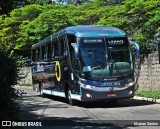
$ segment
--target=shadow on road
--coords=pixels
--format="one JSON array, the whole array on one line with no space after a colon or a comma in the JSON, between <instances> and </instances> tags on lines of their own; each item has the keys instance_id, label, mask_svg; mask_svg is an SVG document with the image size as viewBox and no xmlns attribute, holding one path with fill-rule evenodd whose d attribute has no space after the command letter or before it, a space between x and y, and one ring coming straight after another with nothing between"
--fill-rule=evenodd
<instances>
[{"instance_id":1,"label":"shadow on road","mask_svg":"<svg viewBox=\"0 0 160 129\"><path fill-rule=\"evenodd\" d=\"M122 99L124 100L120 100L115 103L111 103L108 101L101 101L85 102L78 102L78 100L75 106L87 108L118 108L129 107L142 106L155 104L154 102L150 102L142 100L128 99ZM49 100L47 101L55 101L64 103L65 106L67 103L66 99L61 97L53 96L49 95L45 95L45 98ZM35 97L36 99L36 97L40 98L42 97L37 95L33 95L31 96L25 96L25 99ZM61 108L59 105L57 108ZM55 106L54 108L56 108ZM62 108L64 108L63 106ZM67 106L66 107L67 109Z\"/></svg>"},{"instance_id":2,"label":"shadow on road","mask_svg":"<svg viewBox=\"0 0 160 129\"><path fill-rule=\"evenodd\" d=\"M20 114L20 120L23 121L40 122L42 123L42 127L24 127L24 129L45 129L57 128L71 129L79 129L77 128L86 129L125 129L125 128L133 126L133 121L132 123L128 121L119 121L103 120L105 121L99 120L92 120L88 117L73 117L69 118L65 117L56 117L58 116L53 117L47 116L42 113L46 111L44 110L46 109L53 108L57 108L57 110L60 108L75 108L65 103L65 99L58 97L48 96L47 98L43 98L46 100L44 101L39 102L35 99L39 99L41 97L37 96L25 96L21 98L17 98L16 102L19 103L21 111ZM95 103L87 104L81 103L77 106L83 106L87 108L95 108L99 107L102 108L107 108L111 107L110 105L104 106L104 103ZM57 101L55 104L51 105L48 104L52 101ZM37 110L41 110L42 114L37 114L36 112ZM119 106L116 107L122 107L122 106L118 104ZM132 101L131 104L133 101L132 99Z\"/></svg>"},{"instance_id":3,"label":"shadow on road","mask_svg":"<svg viewBox=\"0 0 160 129\"><path fill-rule=\"evenodd\" d=\"M69 106L71 105L66 104L66 99L60 97L48 96L48 95L44 98L40 99L42 98L37 94L35 95L34 93L29 95L27 94L23 96L16 99L16 101L20 106L21 111L20 114L20 120L25 121L34 121L32 122L38 121L42 123L42 127L24 127L24 129L29 129L27 128L36 129L51 129L55 128L76 129L80 129L78 128L85 129L112 129L125 129L133 126L133 121L122 121L112 120L114 121L108 120L103 121L101 120L92 120L88 117L68 117L52 116L43 115L46 113L44 113L46 109L57 109L53 111L58 111L58 109L60 109L64 108L64 110L70 108L71 110L67 110L71 112L73 107L74 109L75 107L73 106ZM125 99L127 100L122 100L113 105L107 102L97 102L81 103L79 102L76 106L76 108L77 108L81 107L86 108L122 108L127 107L142 106L154 104L154 103L143 101L131 99ZM38 109L41 113L37 113Z\"/></svg>"},{"instance_id":4,"label":"shadow on road","mask_svg":"<svg viewBox=\"0 0 160 129\"><path fill-rule=\"evenodd\" d=\"M85 102L80 104L79 106L81 106L87 108L118 108L129 107L140 106L151 105L156 103L139 100L131 99L126 99L124 100L119 100L119 101L115 103L105 102L91 102L87 103Z\"/></svg>"},{"instance_id":5,"label":"shadow on road","mask_svg":"<svg viewBox=\"0 0 160 129\"><path fill-rule=\"evenodd\" d=\"M47 117L44 115L38 115L34 113L32 113L28 110L22 110L20 114L21 117L19 121L18 119L17 121L28 122L40 122L42 126L34 127L24 127L24 129L54 129L52 128L57 129L92 129L127 129L129 127L134 127L133 123L131 121L109 120L90 120L90 118L86 117L74 117L70 118L60 117ZM34 106L33 107L34 109Z\"/></svg>"}]
</instances>

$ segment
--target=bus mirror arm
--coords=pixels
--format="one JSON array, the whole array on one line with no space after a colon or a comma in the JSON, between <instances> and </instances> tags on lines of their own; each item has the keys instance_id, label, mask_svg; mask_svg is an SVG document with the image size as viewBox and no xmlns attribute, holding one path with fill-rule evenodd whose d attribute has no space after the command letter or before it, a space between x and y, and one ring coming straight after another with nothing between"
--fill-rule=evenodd
<instances>
[{"instance_id":1,"label":"bus mirror arm","mask_svg":"<svg viewBox=\"0 0 160 129\"><path fill-rule=\"evenodd\" d=\"M136 56L139 57L140 55L140 45L139 47L138 43L131 41L130 40L130 44L134 46L136 49Z\"/></svg>"},{"instance_id":2,"label":"bus mirror arm","mask_svg":"<svg viewBox=\"0 0 160 129\"><path fill-rule=\"evenodd\" d=\"M31 66L32 64L32 59L26 59L25 62L27 65Z\"/></svg>"},{"instance_id":3,"label":"bus mirror arm","mask_svg":"<svg viewBox=\"0 0 160 129\"><path fill-rule=\"evenodd\" d=\"M78 59L79 58L78 54L79 55L78 49L78 45L75 43L71 43L71 44L74 49L74 53L75 59Z\"/></svg>"}]
</instances>

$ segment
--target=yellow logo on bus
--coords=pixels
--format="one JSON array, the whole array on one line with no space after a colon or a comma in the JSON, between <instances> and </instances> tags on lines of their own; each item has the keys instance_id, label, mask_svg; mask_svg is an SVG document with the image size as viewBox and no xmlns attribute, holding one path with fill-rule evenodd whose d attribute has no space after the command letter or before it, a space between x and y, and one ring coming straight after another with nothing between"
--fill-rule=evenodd
<instances>
[{"instance_id":1,"label":"yellow logo on bus","mask_svg":"<svg viewBox=\"0 0 160 129\"><path fill-rule=\"evenodd\" d=\"M61 72L60 65L59 61L56 61L55 69L57 81L60 81L61 77Z\"/></svg>"}]
</instances>

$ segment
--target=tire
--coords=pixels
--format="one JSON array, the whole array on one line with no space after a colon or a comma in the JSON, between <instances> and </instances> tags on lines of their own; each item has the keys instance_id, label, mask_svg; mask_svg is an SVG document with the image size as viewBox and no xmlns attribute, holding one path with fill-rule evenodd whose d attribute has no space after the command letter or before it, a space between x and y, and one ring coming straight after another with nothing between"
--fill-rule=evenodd
<instances>
[{"instance_id":1,"label":"tire","mask_svg":"<svg viewBox=\"0 0 160 129\"><path fill-rule=\"evenodd\" d=\"M41 97L44 97L43 89L43 85L42 82L39 82L39 92Z\"/></svg>"},{"instance_id":2,"label":"tire","mask_svg":"<svg viewBox=\"0 0 160 129\"><path fill-rule=\"evenodd\" d=\"M76 103L76 100L73 100L71 97L71 90L69 89L68 88L67 97L68 104L73 105L77 104Z\"/></svg>"}]
</instances>

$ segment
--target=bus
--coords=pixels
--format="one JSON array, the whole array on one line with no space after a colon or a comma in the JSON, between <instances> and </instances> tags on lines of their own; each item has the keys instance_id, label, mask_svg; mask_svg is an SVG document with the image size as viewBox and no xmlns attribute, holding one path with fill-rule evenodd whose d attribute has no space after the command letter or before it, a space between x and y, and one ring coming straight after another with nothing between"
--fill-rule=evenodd
<instances>
[{"instance_id":1,"label":"bus","mask_svg":"<svg viewBox=\"0 0 160 129\"><path fill-rule=\"evenodd\" d=\"M134 64L133 55L131 49L131 45L135 46L136 51L138 57L140 52L139 45L133 41L129 41L125 32L119 29L114 27L98 26L72 26L61 30L58 32L45 38L45 39L33 45L31 50L32 60L32 71L33 89L38 92L42 95L47 94L56 96L65 97L69 104L74 105L77 101L81 101L85 102L94 101L108 100L112 102L115 102L120 99L131 98L133 97L136 89L136 85L134 75Z\"/></svg>"}]
</instances>

